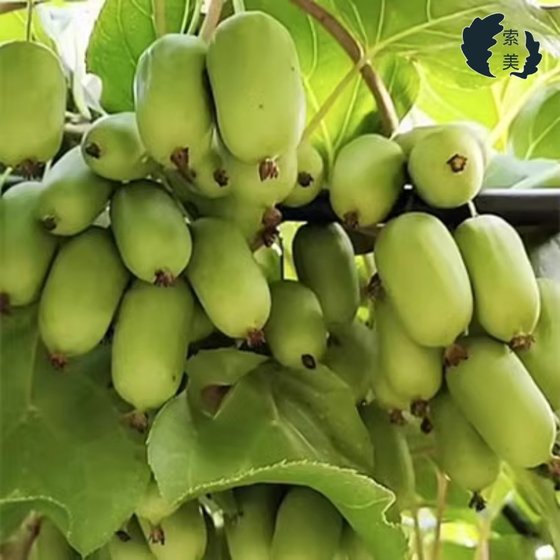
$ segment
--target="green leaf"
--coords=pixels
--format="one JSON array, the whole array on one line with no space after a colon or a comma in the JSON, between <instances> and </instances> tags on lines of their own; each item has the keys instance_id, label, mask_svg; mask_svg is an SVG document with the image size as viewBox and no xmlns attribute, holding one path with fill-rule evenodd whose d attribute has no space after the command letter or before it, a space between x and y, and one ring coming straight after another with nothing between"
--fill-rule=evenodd
<instances>
[{"instance_id":1,"label":"green leaf","mask_svg":"<svg viewBox=\"0 0 560 560\"><path fill-rule=\"evenodd\" d=\"M510 138L512 149L517 156L528 159L542 157L540 158L560 159L560 116L557 109L560 104L560 83L556 83L538 90L525 105L512 124L510 131Z\"/></svg>"},{"instance_id":2,"label":"green leaf","mask_svg":"<svg viewBox=\"0 0 560 560\"><path fill-rule=\"evenodd\" d=\"M132 2L124 2L120 0L106 0L93 30L86 56L88 71L98 75L101 79L103 84L101 103L108 112L130 111L134 109L132 88L135 70L138 59L142 53L156 38L156 34L152 0L136 0ZM189 15L193 6L189 0L165 0L166 32L180 32L185 10Z\"/></svg>"},{"instance_id":3,"label":"green leaf","mask_svg":"<svg viewBox=\"0 0 560 560\"><path fill-rule=\"evenodd\" d=\"M392 501L392 494L364 475L372 471L373 452L367 432L355 408L350 390L330 370L321 366L312 371L288 370L272 362L265 362L248 373L236 365L222 377L218 372L224 356L223 352L209 351L187 363L187 371L193 380L187 391L168 403L159 413L153 425L148 442L149 461L163 496L174 502L255 482L271 482L309 485L328 496L376 551L383 551L379 557L402 558L404 544L401 532L385 523L383 513ZM205 400L188 392L202 393L213 387L235 380L215 413L210 415L203 407ZM201 380L206 371L208 381L205 387Z\"/></svg>"},{"instance_id":4,"label":"green leaf","mask_svg":"<svg viewBox=\"0 0 560 560\"><path fill-rule=\"evenodd\" d=\"M36 308L21 309L2 321L0 364L2 390L0 394L0 512L11 518L24 508L37 510L49 516L67 536L72 545L84 555L104 544L133 511L147 484L149 475L142 443L123 426L112 404L110 392L89 378L92 373L110 367L108 347L102 347L86 356L75 360L62 372L53 369L38 336Z\"/></svg>"}]
</instances>

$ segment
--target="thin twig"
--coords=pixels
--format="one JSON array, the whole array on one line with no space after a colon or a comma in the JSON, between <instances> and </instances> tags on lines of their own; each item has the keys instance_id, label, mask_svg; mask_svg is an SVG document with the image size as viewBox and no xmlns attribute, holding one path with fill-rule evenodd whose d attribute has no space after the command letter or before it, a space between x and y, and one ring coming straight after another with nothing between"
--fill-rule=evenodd
<instances>
[{"instance_id":1,"label":"thin twig","mask_svg":"<svg viewBox=\"0 0 560 560\"><path fill-rule=\"evenodd\" d=\"M0 195L3 191L3 189L7 181L13 170L13 168L11 167L7 167L2 173L0 176Z\"/></svg>"},{"instance_id":2,"label":"thin twig","mask_svg":"<svg viewBox=\"0 0 560 560\"><path fill-rule=\"evenodd\" d=\"M424 560L424 553L423 538L419 518L419 511L418 507L414 507L413 511L412 511L414 527L415 544L416 552L416 556L417 560Z\"/></svg>"},{"instance_id":3,"label":"thin twig","mask_svg":"<svg viewBox=\"0 0 560 560\"><path fill-rule=\"evenodd\" d=\"M209 42L220 20L222 10L224 4L224 0L210 0L208 10L200 31L200 37L207 42Z\"/></svg>"},{"instance_id":4,"label":"thin twig","mask_svg":"<svg viewBox=\"0 0 560 560\"><path fill-rule=\"evenodd\" d=\"M438 560L441 549L441 535L443 522L443 518L447 502L447 498L449 483L448 479L439 469L437 472L437 498L436 521L435 531L432 552L432 560Z\"/></svg>"},{"instance_id":5,"label":"thin twig","mask_svg":"<svg viewBox=\"0 0 560 560\"><path fill-rule=\"evenodd\" d=\"M243 13L245 11L245 7L244 0L232 0L235 14Z\"/></svg>"},{"instance_id":6,"label":"thin twig","mask_svg":"<svg viewBox=\"0 0 560 560\"><path fill-rule=\"evenodd\" d=\"M166 34L166 21L165 4L165 0L153 0L154 18L155 28L157 37L160 37Z\"/></svg>"},{"instance_id":7,"label":"thin twig","mask_svg":"<svg viewBox=\"0 0 560 560\"><path fill-rule=\"evenodd\" d=\"M191 20L187 29L188 15L189 14L188 3L186 5L180 32L183 33L192 34L196 33L200 19L202 10L202 0L196 0Z\"/></svg>"},{"instance_id":8,"label":"thin twig","mask_svg":"<svg viewBox=\"0 0 560 560\"><path fill-rule=\"evenodd\" d=\"M363 58L364 62L360 69L362 77L375 98L382 126L383 133L387 136L392 136L398 127L399 119L392 99L381 77L364 56L363 48L332 14L313 0L290 0L312 17L335 39L353 61L357 65Z\"/></svg>"},{"instance_id":9,"label":"thin twig","mask_svg":"<svg viewBox=\"0 0 560 560\"><path fill-rule=\"evenodd\" d=\"M32 39L32 28L33 16L34 0L27 0L27 9L26 32L26 41L30 42Z\"/></svg>"}]
</instances>

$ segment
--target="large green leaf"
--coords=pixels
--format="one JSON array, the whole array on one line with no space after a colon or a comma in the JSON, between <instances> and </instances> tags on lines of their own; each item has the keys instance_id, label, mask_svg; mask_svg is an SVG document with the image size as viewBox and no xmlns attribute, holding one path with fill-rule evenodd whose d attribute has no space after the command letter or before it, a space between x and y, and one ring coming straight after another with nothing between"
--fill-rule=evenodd
<instances>
[{"instance_id":1,"label":"large green leaf","mask_svg":"<svg viewBox=\"0 0 560 560\"><path fill-rule=\"evenodd\" d=\"M103 85L101 103L108 112L128 111L134 109L132 87L135 70L138 59L142 53L156 38L156 31L152 0L136 0L132 2L124 2L120 0L106 0L94 28L86 56L88 70L101 78ZM185 11L190 12L192 8L190 0L165 0L166 32L178 32L181 28Z\"/></svg>"},{"instance_id":2,"label":"large green leaf","mask_svg":"<svg viewBox=\"0 0 560 560\"><path fill-rule=\"evenodd\" d=\"M235 350L201 352L186 365L190 380L186 393L181 394L164 407L155 420L148 441L149 461L163 496L172 501L179 501L210 492L258 482L287 483L309 485L328 496L381 557L401 559L404 549L403 537L399 530L385 523L383 513L392 501L392 494L366 476L372 469L373 452L367 431L361 422L348 387L329 370L321 366L312 371L289 370L269 361L251 366L247 361L261 359L240 355L234 364L230 355L225 361L233 365L226 370L222 368L226 353L235 354ZM211 395L221 395L221 402L211 403Z\"/></svg>"},{"instance_id":3,"label":"large green leaf","mask_svg":"<svg viewBox=\"0 0 560 560\"><path fill-rule=\"evenodd\" d=\"M132 512L146 486L149 476L143 444L120 421L119 415L113 407L109 391L90 379L90 373L109 368L108 348L103 347L81 359L73 361L63 373L53 369L38 336L36 308L28 308L2 319L1 334L0 370L2 390L0 396L0 514L6 516L12 526L25 510L34 509L49 515L67 535L72 545L84 555L105 543Z\"/></svg>"}]
</instances>

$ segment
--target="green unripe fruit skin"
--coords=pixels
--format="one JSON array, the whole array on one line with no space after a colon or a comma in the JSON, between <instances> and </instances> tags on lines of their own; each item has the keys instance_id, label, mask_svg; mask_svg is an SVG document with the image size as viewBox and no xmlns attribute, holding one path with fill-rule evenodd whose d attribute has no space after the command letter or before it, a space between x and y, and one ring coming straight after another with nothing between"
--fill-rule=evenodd
<instances>
[{"instance_id":1,"label":"green unripe fruit skin","mask_svg":"<svg viewBox=\"0 0 560 560\"><path fill-rule=\"evenodd\" d=\"M14 41L0 45L0 74L2 78L2 88L0 96L0 119L2 130L0 137L0 162L6 166L16 167L27 162L35 163L48 161L57 153L62 141L66 104L66 81L61 63L54 53L44 46L34 42Z\"/></svg>"},{"instance_id":2,"label":"green unripe fruit skin","mask_svg":"<svg viewBox=\"0 0 560 560\"><path fill-rule=\"evenodd\" d=\"M217 137L215 132L210 149L205 153L201 157L190 169L190 178L196 194L212 199L225 197L232 192L232 181L226 168L226 162L229 156L225 153L225 149Z\"/></svg>"},{"instance_id":3,"label":"green unripe fruit skin","mask_svg":"<svg viewBox=\"0 0 560 560\"><path fill-rule=\"evenodd\" d=\"M333 169L330 187L330 200L335 213L351 227L365 227L377 224L386 218L400 194L405 183L405 157L399 145L379 135L369 134L358 137L343 147L337 157Z\"/></svg>"},{"instance_id":4,"label":"green unripe fruit skin","mask_svg":"<svg viewBox=\"0 0 560 560\"><path fill-rule=\"evenodd\" d=\"M354 531L350 525L346 524L344 527L339 550L333 560L374 560L372 555L369 552L360 536Z\"/></svg>"},{"instance_id":5,"label":"green unripe fruit skin","mask_svg":"<svg viewBox=\"0 0 560 560\"><path fill-rule=\"evenodd\" d=\"M413 463L406 437L402 428L390 422L388 415L374 404L371 404L361 410L361 416L369 432L374 448L374 479L388 488L395 493L397 507L401 510L413 505L415 500L415 477Z\"/></svg>"},{"instance_id":6,"label":"green unripe fruit skin","mask_svg":"<svg viewBox=\"0 0 560 560\"><path fill-rule=\"evenodd\" d=\"M191 227L194 242L191 260L187 268L186 274L198 298L213 324L227 336L244 339L262 330L270 314L271 304L270 290L263 272L252 256L251 252L239 230L230 222L214 218L202 218L193 223Z\"/></svg>"},{"instance_id":7,"label":"green unripe fruit skin","mask_svg":"<svg viewBox=\"0 0 560 560\"><path fill-rule=\"evenodd\" d=\"M297 147L302 133L305 120L305 97L295 45L287 29L266 13L252 11L236 15L225 20L218 27L208 49L207 67L217 112L217 119L221 135L229 151L238 159L247 163L260 163Z\"/></svg>"},{"instance_id":8,"label":"green unripe fruit skin","mask_svg":"<svg viewBox=\"0 0 560 560\"><path fill-rule=\"evenodd\" d=\"M69 545L65 537L55 524L47 518L43 518L40 523L40 530L39 534L33 543L29 557L29 560L73 560L77 558L77 554ZM11 558L8 553L5 560L10 560ZM12 559L17 560L17 558Z\"/></svg>"},{"instance_id":9,"label":"green unripe fruit skin","mask_svg":"<svg viewBox=\"0 0 560 560\"><path fill-rule=\"evenodd\" d=\"M129 277L109 232L100 228L94 227L67 242L58 252L44 287L39 306L39 328L43 341L51 353L66 358L83 354L91 350L102 340L110 325Z\"/></svg>"},{"instance_id":10,"label":"green unripe fruit skin","mask_svg":"<svg viewBox=\"0 0 560 560\"><path fill-rule=\"evenodd\" d=\"M215 328L199 301L195 299L191 324L191 342L198 342L210 336L215 330Z\"/></svg>"},{"instance_id":11,"label":"green unripe fruit skin","mask_svg":"<svg viewBox=\"0 0 560 560\"><path fill-rule=\"evenodd\" d=\"M323 159L318 150L309 142L305 140L300 143L297 149L297 178L295 186L287 197L283 201L284 205L290 207L300 207L312 202L323 189L325 172Z\"/></svg>"},{"instance_id":12,"label":"green unripe fruit skin","mask_svg":"<svg viewBox=\"0 0 560 560\"><path fill-rule=\"evenodd\" d=\"M172 515L163 520L160 525L164 535L164 543L149 542L149 547L157 560L202 560L207 546L207 533L203 514L197 501L193 500L184 504ZM151 530L150 524L142 519L138 519L146 538L149 538Z\"/></svg>"},{"instance_id":13,"label":"green unripe fruit skin","mask_svg":"<svg viewBox=\"0 0 560 560\"><path fill-rule=\"evenodd\" d=\"M320 304L314 293L301 283L291 280L281 280L270 285L271 298L272 304L270 316L265 326L265 338L275 359L284 366L294 368L305 368L314 369L318 362L322 360L327 348L327 332Z\"/></svg>"},{"instance_id":14,"label":"green unripe fruit skin","mask_svg":"<svg viewBox=\"0 0 560 560\"><path fill-rule=\"evenodd\" d=\"M375 309L376 325L378 336L380 366L394 392L412 402L417 401L428 401L438 392L442 384L443 364L443 353L441 349L437 348L421 346L411 339L387 297L382 297L376 300Z\"/></svg>"},{"instance_id":15,"label":"green unripe fruit skin","mask_svg":"<svg viewBox=\"0 0 560 560\"><path fill-rule=\"evenodd\" d=\"M410 400L396 393L392 387L386 374L380 370L378 370L372 381L372 390L374 394L375 400L378 405L389 413L394 412L401 412L409 409L411 404Z\"/></svg>"},{"instance_id":16,"label":"green unripe fruit skin","mask_svg":"<svg viewBox=\"0 0 560 560\"><path fill-rule=\"evenodd\" d=\"M385 290L405 328L411 338L420 345L431 347L446 347L452 344L459 335L467 329L473 314L473 300L469 278L460 253L451 235L442 223L434 217L423 213L411 212L394 219L383 229L377 241L375 251L376 264Z\"/></svg>"},{"instance_id":17,"label":"green unripe fruit skin","mask_svg":"<svg viewBox=\"0 0 560 560\"><path fill-rule=\"evenodd\" d=\"M278 511L270 558L274 560L325 560L333 557L337 550L342 531L343 519L339 512L325 497L311 489L303 487L293 487L288 492L281 504Z\"/></svg>"},{"instance_id":18,"label":"green unripe fruit skin","mask_svg":"<svg viewBox=\"0 0 560 560\"><path fill-rule=\"evenodd\" d=\"M135 105L138 127L142 141L151 157L166 168L172 169L177 167L177 160L173 157L176 151L186 151L178 157L186 156L187 167L193 164L210 148L213 131L213 124L211 103L207 90L205 72L206 43L201 39L191 35L167 34L154 42L141 56L138 63L134 83Z\"/></svg>"},{"instance_id":19,"label":"green unripe fruit skin","mask_svg":"<svg viewBox=\"0 0 560 560\"><path fill-rule=\"evenodd\" d=\"M460 206L472 200L481 189L485 167L483 155L479 144L465 129L455 126L441 127L422 138L416 143L411 152L408 163L408 170L413 183L421 198L432 206L442 208L452 208Z\"/></svg>"},{"instance_id":20,"label":"green unripe fruit skin","mask_svg":"<svg viewBox=\"0 0 560 560\"><path fill-rule=\"evenodd\" d=\"M36 219L35 214L39 194L42 188L40 183L29 182L18 184L7 191L0 200L0 291L9 306L23 306L33 302L37 299L57 246L57 238L48 234Z\"/></svg>"},{"instance_id":21,"label":"green unripe fruit skin","mask_svg":"<svg viewBox=\"0 0 560 560\"><path fill-rule=\"evenodd\" d=\"M156 560L156 558L152 553L144 536L136 520L134 519L127 524L126 531L127 538L123 540L117 535L113 536L106 547L108 554L108 560Z\"/></svg>"},{"instance_id":22,"label":"green unripe fruit skin","mask_svg":"<svg viewBox=\"0 0 560 560\"><path fill-rule=\"evenodd\" d=\"M447 383L454 402L469 421L499 457L517 467L531 468L546 463L550 460L556 433L555 421L551 408L520 360L506 345L486 338L473 338L465 341L465 346L468 352L469 358L447 372Z\"/></svg>"},{"instance_id":23,"label":"green unripe fruit skin","mask_svg":"<svg viewBox=\"0 0 560 560\"><path fill-rule=\"evenodd\" d=\"M418 126L406 132L397 134L393 137L393 141L397 143L401 148L406 158L408 159L413 148L419 141L438 129L438 126L430 125L425 126Z\"/></svg>"},{"instance_id":24,"label":"green unripe fruit skin","mask_svg":"<svg viewBox=\"0 0 560 560\"><path fill-rule=\"evenodd\" d=\"M374 333L357 319L350 323L332 326L327 352L324 357L323 362L349 386L354 396L356 403L360 403L367 398L372 381L376 373L376 351Z\"/></svg>"},{"instance_id":25,"label":"green unripe fruit skin","mask_svg":"<svg viewBox=\"0 0 560 560\"><path fill-rule=\"evenodd\" d=\"M360 300L358 275L355 265L352 245L347 235L339 224L333 223L328 225L314 225L308 224L298 229L293 242L293 254L295 267L299 280L315 292L321 305L326 322L328 326L339 323L350 323L356 315Z\"/></svg>"},{"instance_id":26,"label":"green unripe fruit skin","mask_svg":"<svg viewBox=\"0 0 560 560\"><path fill-rule=\"evenodd\" d=\"M455 238L470 276L476 304L475 309L477 320L487 333L504 342L512 342L515 338L529 335L534 331L540 312L540 299L536 279L521 239L513 227L498 216L482 215L468 219L459 226L455 232Z\"/></svg>"},{"instance_id":27,"label":"green unripe fruit skin","mask_svg":"<svg viewBox=\"0 0 560 560\"><path fill-rule=\"evenodd\" d=\"M43 181L43 191L40 196L37 208L37 217L51 234L70 236L83 231L93 224L98 215L105 209L114 190L114 183L95 174L84 161L79 145L68 152L49 170Z\"/></svg>"},{"instance_id":28,"label":"green unripe fruit skin","mask_svg":"<svg viewBox=\"0 0 560 560\"><path fill-rule=\"evenodd\" d=\"M277 510L280 499L278 487L265 484L259 484L246 487L241 487L234 490L234 495L240 514L232 519L225 518L225 531L229 553L232 560L268 560L273 537Z\"/></svg>"},{"instance_id":29,"label":"green unripe fruit skin","mask_svg":"<svg viewBox=\"0 0 560 560\"><path fill-rule=\"evenodd\" d=\"M91 169L98 175L111 180L125 182L144 178L154 169L154 165L147 154L140 137L137 126L135 112L124 112L118 114L108 115L97 120L82 138L81 146L82 156Z\"/></svg>"},{"instance_id":30,"label":"green unripe fruit skin","mask_svg":"<svg viewBox=\"0 0 560 560\"><path fill-rule=\"evenodd\" d=\"M517 352L519 357L549 402L553 410L560 410L560 372L559 368L560 358L560 284L554 280L541 278L537 280L540 295L541 307L539 320L534 331L535 343L528 349L521 349Z\"/></svg>"},{"instance_id":31,"label":"green unripe fruit skin","mask_svg":"<svg viewBox=\"0 0 560 560\"><path fill-rule=\"evenodd\" d=\"M179 507L170 503L162 497L157 484L155 480L151 480L140 502L136 508L135 513L138 517L146 520L154 526L159 525L162 520L172 515Z\"/></svg>"},{"instance_id":32,"label":"green unripe fruit skin","mask_svg":"<svg viewBox=\"0 0 560 560\"><path fill-rule=\"evenodd\" d=\"M236 159L229 154L224 157L224 167L231 183L232 195L249 203L261 205L266 207L274 205L284 200L294 188L297 177L297 157L295 149L291 149L277 159L278 175L264 180L260 178L258 164L248 164Z\"/></svg>"},{"instance_id":33,"label":"green unripe fruit skin","mask_svg":"<svg viewBox=\"0 0 560 560\"><path fill-rule=\"evenodd\" d=\"M190 233L180 209L173 199L155 183L147 181L140 181L120 189L111 200L111 221L116 241L126 266L139 278L147 282L165 285L173 282L187 266L192 252L192 242Z\"/></svg>"},{"instance_id":34,"label":"green unripe fruit skin","mask_svg":"<svg viewBox=\"0 0 560 560\"><path fill-rule=\"evenodd\" d=\"M125 295L121 306L114 333L112 352L112 378L115 389L120 396L139 411L144 411L160 407L176 393L182 379L189 341L193 307L193 296L188 286L182 279L178 279L174 285L164 289L137 280Z\"/></svg>"},{"instance_id":35,"label":"green unripe fruit skin","mask_svg":"<svg viewBox=\"0 0 560 560\"><path fill-rule=\"evenodd\" d=\"M500 467L500 461L496 455L466 418L456 405L448 392L441 392L431 403L430 407L438 461L443 470L451 480L463 488L473 492L480 492L494 483L499 475Z\"/></svg>"}]
</instances>

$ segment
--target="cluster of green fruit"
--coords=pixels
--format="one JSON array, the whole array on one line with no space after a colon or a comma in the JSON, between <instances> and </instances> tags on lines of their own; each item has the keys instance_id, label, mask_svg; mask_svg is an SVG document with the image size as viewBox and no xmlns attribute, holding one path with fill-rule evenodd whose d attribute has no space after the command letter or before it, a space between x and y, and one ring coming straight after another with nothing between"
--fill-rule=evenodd
<instances>
[{"instance_id":1,"label":"cluster of green fruit","mask_svg":"<svg viewBox=\"0 0 560 560\"><path fill-rule=\"evenodd\" d=\"M133 517L94 556L95 560L197 560L226 557L230 560L326 560L372 560L360 538L331 503L319 493L307 488L265 484L240 487L230 492L215 494L204 505L195 500L186 502L179 506L173 506L164 500L159 493L156 484L152 482ZM34 520L40 530L29 556L30 560L74 560L76 556L64 537L49 520ZM218 503L224 504L224 510L216 510Z\"/></svg>"}]
</instances>

